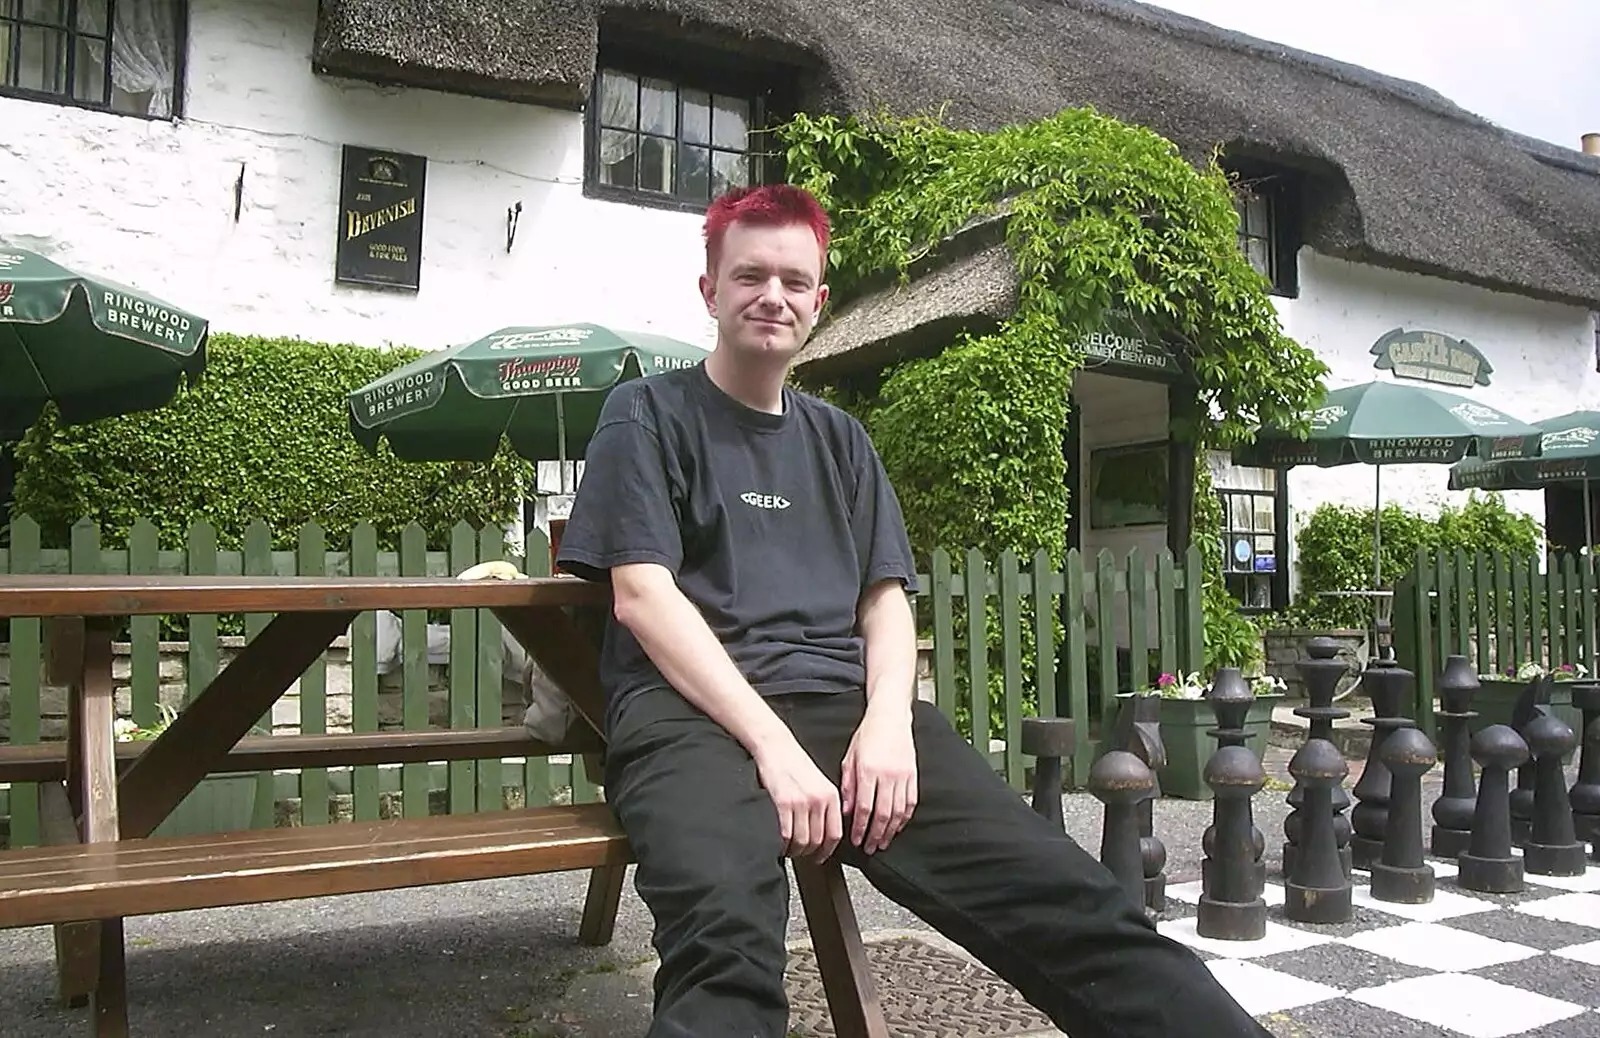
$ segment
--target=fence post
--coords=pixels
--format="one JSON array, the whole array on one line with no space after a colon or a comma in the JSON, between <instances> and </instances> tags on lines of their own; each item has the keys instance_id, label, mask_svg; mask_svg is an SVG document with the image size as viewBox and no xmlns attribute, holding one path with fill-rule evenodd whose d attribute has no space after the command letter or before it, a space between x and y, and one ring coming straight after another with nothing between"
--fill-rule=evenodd
<instances>
[{"instance_id":1,"label":"fence post","mask_svg":"<svg viewBox=\"0 0 1600 1038\"><path fill-rule=\"evenodd\" d=\"M300 732L310 734L324 734L327 730L326 676L327 660L325 653L317 658L302 676L300 684ZM302 825L320 825L329 823L329 787L328 774L326 768L304 768L300 773L301 817ZM297 533L295 572L303 576L326 576L328 557L325 530L314 521L303 525Z\"/></svg>"},{"instance_id":2,"label":"fence post","mask_svg":"<svg viewBox=\"0 0 1600 1038\"><path fill-rule=\"evenodd\" d=\"M1089 728L1088 689L1086 669L1087 653L1086 608L1084 585L1085 574L1082 557L1077 548L1068 551L1064 566L1064 588L1061 606L1064 615L1067 646L1066 661L1068 684L1068 716L1074 719L1076 742L1072 764L1072 786L1080 789L1086 784L1093 761Z\"/></svg>"},{"instance_id":3,"label":"fence post","mask_svg":"<svg viewBox=\"0 0 1600 1038\"><path fill-rule=\"evenodd\" d=\"M1204 663L1203 563L1198 545L1191 544L1185 553L1182 614L1183 620L1180 629L1180 647L1181 667L1185 673L1201 671Z\"/></svg>"},{"instance_id":4,"label":"fence post","mask_svg":"<svg viewBox=\"0 0 1600 1038\"><path fill-rule=\"evenodd\" d=\"M358 615L352 623L350 653L352 697L352 731L357 733L378 731L378 684L374 611L368 610ZM377 820L380 812L380 773L377 765L360 765L351 770L352 816L357 821ZM378 571L377 529L369 522L362 521L351 532L350 571L353 576L376 576Z\"/></svg>"},{"instance_id":5,"label":"fence post","mask_svg":"<svg viewBox=\"0 0 1600 1038\"><path fill-rule=\"evenodd\" d=\"M16 745L38 744L41 737L41 694L42 652L41 621L37 618L13 618L9 621L10 738L10 743ZM10 791L10 825L9 846L13 848L37 846L40 841L37 783L14 783ZM13 574L27 574L39 571L40 527L30 516L20 515L12 521L8 571Z\"/></svg>"},{"instance_id":6,"label":"fence post","mask_svg":"<svg viewBox=\"0 0 1600 1038\"><path fill-rule=\"evenodd\" d=\"M1004 683L1003 700L1003 737L1005 745L1005 772L1008 783L1020 790L1024 785L1024 760L1021 752L1020 733L1023 694L1021 664L1022 650L1019 600L1021 593L1019 562L1014 552L1008 548L1002 551L999 558L999 590L1002 637L1002 662Z\"/></svg>"},{"instance_id":7,"label":"fence post","mask_svg":"<svg viewBox=\"0 0 1600 1038\"><path fill-rule=\"evenodd\" d=\"M950 553L943 546L933 550L931 562L931 583L934 635L934 677L936 705L953 726L956 719L956 696L955 641L953 593L954 583Z\"/></svg>"},{"instance_id":8,"label":"fence post","mask_svg":"<svg viewBox=\"0 0 1600 1038\"><path fill-rule=\"evenodd\" d=\"M1417 664L1413 670L1416 677L1416 701L1414 705L1414 719L1421 730L1431 738L1435 735L1434 707L1435 679L1440 664L1433 636L1430 593L1433 583L1429 570L1426 550L1420 547L1416 550L1412 588L1413 606L1417 620L1416 626Z\"/></svg>"},{"instance_id":9,"label":"fence post","mask_svg":"<svg viewBox=\"0 0 1600 1038\"><path fill-rule=\"evenodd\" d=\"M1032 565L1033 618L1035 630L1035 657L1037 713L1041 717L1059 717L1056 695L1055 639L1056 601L1055 583L1057 578L1047 550L1042 548L1034 554Z\"/></svg>"},{"instance_id":10,"label":"fence post","mask_svg":"<svg viewBox=\"0 0 1600 1038\"><path fill-rule=\"evenodd\" d=\"M988 652L986 622L987 562L976 548L967 550L965 579L970 712L972 744L985 759L989 760L989 733Z\"/></svg>"}]
</instances>

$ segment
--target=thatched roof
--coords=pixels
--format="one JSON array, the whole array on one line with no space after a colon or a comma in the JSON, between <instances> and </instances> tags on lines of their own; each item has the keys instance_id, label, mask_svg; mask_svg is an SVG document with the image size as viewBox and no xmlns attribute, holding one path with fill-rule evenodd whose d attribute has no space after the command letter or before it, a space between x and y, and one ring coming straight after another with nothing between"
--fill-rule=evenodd
<instances>
[{"instance_id":1,"label":"thatched roof","mask_svg":"<svg viewBox=\"0 0 1600 1038\"><path fill-rule=\"evenodd\" d=\"M1308 176L1304 201L1306 240L1320 252L1577 305L1600 307L1600 159L1498 129L1426 88L1124 0L641 0L385 0L325 0L316 59L332 69L439 67L445 88L476 76L503 96L586 93L597 23L602 44L615 37L714 45L791 68L799 102L808 109L912 112L945 105L951 123L987 130L1082 104L1157 130L1198 161L1214 147L1298 168Z\"/></svg>"}]
</instances>

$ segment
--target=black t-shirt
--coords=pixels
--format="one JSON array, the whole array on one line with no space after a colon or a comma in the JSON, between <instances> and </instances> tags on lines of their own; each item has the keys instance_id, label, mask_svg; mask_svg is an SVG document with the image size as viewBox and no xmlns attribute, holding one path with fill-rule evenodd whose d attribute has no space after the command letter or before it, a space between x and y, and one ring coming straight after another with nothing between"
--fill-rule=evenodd
<instances>
[{"instance_id":1,"label":"black t-shirt","mask_svg":"<svg viewBox=\"0 0 1600 1038\"><path fill-rule=\"evenodd\" d=\"M785 386L782 415L749 409L720 390L699 365L620 384L609 394L586 452L584 475L562 538L557 566L584 579L605 581L614 565L654 562L668 568L749 683L761 694L859 689L865 682L863 644L855 629L858 598L868 585L890 578L915 591L915 571L901 510L877 454L859 421L829 404ZM613 620L608 624L600 664L609 724L629 694L667 683L628 629Z\"/></svg>"}]
</instances>

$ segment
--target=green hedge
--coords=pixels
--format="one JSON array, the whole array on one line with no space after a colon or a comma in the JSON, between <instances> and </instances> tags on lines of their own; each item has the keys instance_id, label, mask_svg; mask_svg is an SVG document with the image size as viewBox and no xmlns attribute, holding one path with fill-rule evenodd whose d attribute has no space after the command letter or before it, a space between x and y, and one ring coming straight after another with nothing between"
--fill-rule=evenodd
<instances>
[{"instance_id":1,"label":"green hedge","mask_svg":"<svg viewBox=\"0 0 1600 1038\"><path fill-rule=\"evenodd\" d=\"M47 545L66 545L70 525L85 516L99 522L106 545L120 544L135 518L147 517L157 524L164 544L177 546L190 523L203 519L215 524L222 548L237 548L248 523L262 519L287 549L301 524L316 520L336 546L363 520L375 524L382 548L396 550L401 527L415 519L427 530L430 547L447 547L449 527L463 519L475 525L505 522L516 513L519 485L531 485L531 466L506 449L489 464L418 463L396 460L385 444L375 458L358 445L349 431L346 397L350 391L415 357L419 351L216 334L210 338L207 372L164 408L74 427L58 428L52 408L18 446L14 511L37 519Z\"/></svg>"},{"instance_id":2,"label":"green hedge","mask_svg":"<svg viewBox=\"0 0 1600 1038\"><path fill-rule=\"evenodd\" d=\"M1370 588L1373 574L1373 509L1325 504L1313 511L1296 537L1299 583L1297 599L1284 621L1298 627L1362 627L1370 622L1371 605L1360 598L1328 599L1319 592ZM1530 516L1508 510L1500 494L1479 495L1475 491L1463 507L1446 506L1437 516L1424 516L1390 504L1381 513L1381 579L1384 587L1392 587L1413 568L1417 549L1477 552L1501 552L1522 558L1536 553L1542 534L1541 526Z\"/></svg>"}]
</instances>

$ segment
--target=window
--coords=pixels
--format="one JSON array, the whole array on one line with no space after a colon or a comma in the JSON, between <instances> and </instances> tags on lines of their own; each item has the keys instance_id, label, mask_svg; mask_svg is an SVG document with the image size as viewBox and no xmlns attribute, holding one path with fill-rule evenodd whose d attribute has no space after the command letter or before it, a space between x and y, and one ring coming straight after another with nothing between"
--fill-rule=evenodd
<instances>
[{"instance_id":1,"label":"window","mask_svg":"<svg viewBox=\"0 0 1600 1038\"><path fill-rule=\"evenodd\" d=\"M1238 218L1238 245L1253 268L1266 278L1273 294L1292 297L1298 294L1296 255L1299 247L1298 202L1301 181L1291 173L1260 164L1246 165L1235 171L1234 205Z\"/></svg>"},{"instance_id":2,"label":"window","mask_svg":"<svg viewBox=\"0 0 1600 1038\"><path fill-rule=\"evenodd\" d=\"M1090 453L1089 496L1090 527L1096 531L1140 526L1161 525L1169 520L1168 450L1165 441L1095 449Z\"/></svg>"},{"instance_id":3,"label":"window","mask_svg":"<svg viewBox=\"0 0 1600 1038\"><path fill-rule=\"evenodd\" d=\"M182 46L186 6L182 0L0 0L0 93L159 118L175 116L183 61Z\"/></svg>"},{"instance_id":4,"label":"window","mask_svg":"<svg viewBox=\"0 0 1600 1038\"><path fill-rule=\"evenodd\" d=\"M761 152L761 127L766 114L762 98L757 94L705 89L701 85L615 67L601 67L589 118L590 151L586 180L593 194L629 201L668 205L675 208L702 209L715 197L732 188L762 182L768 173L766 156Z\"/></svg>"}]
</instances>

